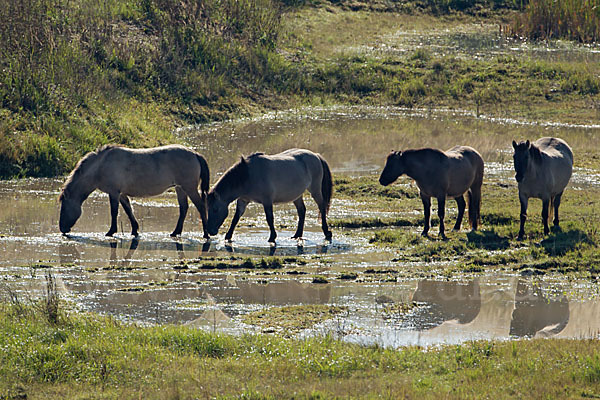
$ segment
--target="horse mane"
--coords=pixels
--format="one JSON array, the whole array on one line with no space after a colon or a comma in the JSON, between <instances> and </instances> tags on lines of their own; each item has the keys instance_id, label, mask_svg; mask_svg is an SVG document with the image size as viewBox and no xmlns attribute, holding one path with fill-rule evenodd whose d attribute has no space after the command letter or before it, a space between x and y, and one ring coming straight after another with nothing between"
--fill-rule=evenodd
<instances>
[{"instance_id":1,"label":"horse mane","mask_svg":"<svg viewBox=\"0 0 600 400\"><path fill-rule=\"evenodd\" d=\"M417 149L410 149L406 150L401 153L403 156L405 154L419 156L419 155L428 154L435 155L442 159L445 157L445 153L442 151L438 149L432 148L421 148Z\"/></svg>"},{"instance_id":2,"label":"horse mane","mask_svg":"<svg viewBox=\"0 0 600 400\"><path fill-rule=\"evenodd\" d=\"M221 177L214 186L213 191L218 192L224 188L236 187L240 186L248 180L249 176L249 170L247 161L243 156L239 161L227 170ZM247 158L251 158L263 154L261 153L254 153Z\"/></svg>"},{"instance_id":3,"label":"horse mane","mask_svg":"<svg viewBox=\"0 0 600 400\"><path fill-rule=\"evenodd\" d=\"M89 152L79 160L75 167L71 172L67 178L61 189L61 192L59 196L59 201L63 200L66 192L68 192L70 186L74 180L78 178L82 175L88 170L90 166L99 156L107 151L122 146L110 144L112 145L105 145L99 148L95 151Z\"/></svg>"},{"instance_id":4,"label":"horse mane","mask_svg":"<svg viewBox=\"0 0 600 400\"><path fill-rule=\"evenodd\" d=\"M542 158L541 150L534 144L533 143L530 145L529 152L534 161L535 162L539 164L541 162Z\"/></svg>"}]
</instances>

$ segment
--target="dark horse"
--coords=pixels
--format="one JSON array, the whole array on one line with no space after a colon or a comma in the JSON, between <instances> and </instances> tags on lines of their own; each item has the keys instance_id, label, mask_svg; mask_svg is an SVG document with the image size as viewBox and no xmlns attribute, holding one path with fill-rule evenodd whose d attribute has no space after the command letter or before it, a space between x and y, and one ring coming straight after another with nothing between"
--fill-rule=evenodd
<instances>
[{"instance_id":1,"label":"dark horse","mask_svg":"<svg viewBox=\"0 0 600 400\"><path fill-rule=\"evenodd\" d=\"M520 228L517 240L522 240L524 236L524 227L527 216L528 199L532 197L542 199L542 219L545 236L549 233L548 220L554 208L554 226L559 228L559 217L558 212L563 192L571 177L573 164L573 153L568 144L562 139L547 137L543 137L532 143L528 140L524 142L517 143L513 140L512 144L514 149L514 164L518 186L521 209L520 214Z\"/></svg>"},{"instance_id":2,"label":"dark horse","mask_svg":"<svg viewBox=\"0 0 600 400\"><path fill-rule=\"evenodd\" d=\"M458 217L453 230L459 230L462 222L466 205L463 194L468 191L468 199L469 203L468 214L470 224L473 230L477 229L480 214L481 190L484 172L484 161L478 152L469 146L456 146L446 151L429 148L400 151L393 151L388 155L385 167L379 179L380 184L386 186L392 183L401 175L405 174L414 179L420 190L420 195L424 208L425 223L422 235L427 237L430 225L430 215L431 197L437 198L438 204L438 214L440 221L440 236L446 240L444 224L445 202L447 197L454 197L458 206Z\"/></svg>"},{"instance_id":3,"label":"dark horse","mask_svg":"<svg viewBox=\"0 0 600 400\"><path fill-rule=\"evenodd\" d=\"M231 240L235 227L250 201L263 205L270 231L269 242L275 242L277 235L274 226L273 203L294 202L299 216L298 226L293 238L302 238L306 209L302 195L307 189L319 207L322 229L327 240L331 240L332 234L328 228L326 219L332 196L333 183L330 169L327 163L320 155L304 149L291 149L275 155L266 155L262 153L256 153L246 158L242 157L241 160L224 173L208 194L208 210L207 229L209 234L216 235L228 214L228 205L237 199L236 211L225 239Z\"/></svg>"},{"instance_id":4,"label":"dark horse","mask_svg":"<svg viewBox=\"0 0 600 400\"><path fill-rule=\"evenodd\" d=\"M119 146L109 145L87 154L81 159L66 180L59 198L61 205L59 227L63 235L69 232L82 213L81 205L94 190L98 189L108 194L111 214L111 226L105 236L112 236L117 230L117 216L120 202L131 222L132 235L137 236L139 225L134 216L129 197L141 197L157 195L174 186L176 190L180 213L176 227L171 236L180 235L188 208L188 196L197 208L203 222L204 236L208 238L206 230L206 193L209 187L209 168L203 156L192 150L182 146L174 145L144 149L131 149ZM202 197L198 192L198 185L201 180Z\"/></svg>"}]
</instances>

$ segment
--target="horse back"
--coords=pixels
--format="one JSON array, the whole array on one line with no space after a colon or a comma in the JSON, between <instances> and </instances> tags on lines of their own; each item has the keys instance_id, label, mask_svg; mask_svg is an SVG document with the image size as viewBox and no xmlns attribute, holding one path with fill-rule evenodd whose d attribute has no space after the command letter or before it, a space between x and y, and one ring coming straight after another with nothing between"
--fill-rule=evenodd
<instances>
[{"instance_id":1,"label":"horse back","mask_svg":"<svg viewBox=\"0 0 600 400\"><path fill-rule=\"evenodd\" d=\"M534 163L538 176L543 178L541 184L549 190L551 196L562 192L568 183L572 174L573 160L573 154L569 145L563 140L559 138L545 137L535 140L534 144L540 151L541 159Z\"/></svg>"},{"instance_id":2,"label":"horse back","mask_svg":"<svg viewBox=\"0 0 600 400\"><path fill-rule=\"evenodd\" d=\"M456 146L444 152L448 158L448 178L449 182L448 189L448 196L453 197L461 195L465 192L477 181L481 181L483 177L484 162L481 156L476 150L469 146Z\"/></svg>"},{"instance_id":3,"label":"horse back","mask_svg":"<svg viewBox=\"0 0 600 400\"><path fill-rule=\"evenodd\" d=\"M169 187L177 185L184 186L193 184L197 187L201 168L195 152L182 146L176 145L142 149L132 149L121 147L115 147L108 152L102 160L102 165L97 176L100 184L99 188L104 191L117 190L122 193L132 196L150 196L160 194Z\"/></svg>"},{"instance_id":4,"label":"horse back","mask_svg":"<svg viewBox=\"0 0 600 400\"><path fill-rule=\"evenodd\" d=\"M319 156L309 150L299 149L290 149L278 154L272 155L256 154L247 158L250 176L247 195L251 200L263 203L271 201L275 203L292 201L300 196L317 180L321 181L323 174L323 168Z\"/></svg>"}]
</instances>

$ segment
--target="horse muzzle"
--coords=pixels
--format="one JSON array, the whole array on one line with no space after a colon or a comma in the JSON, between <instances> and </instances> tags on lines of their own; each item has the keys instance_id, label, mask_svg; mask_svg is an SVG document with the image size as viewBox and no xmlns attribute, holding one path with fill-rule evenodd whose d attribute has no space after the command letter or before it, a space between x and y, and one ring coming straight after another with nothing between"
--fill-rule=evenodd
<instances>
[{"instance_id":1,"label":"horse muzzle","mask_svg":"<svg viewBox=\"0 0 600 400\"><path fill-rule=\"evenodd\" d=\"M392 183L392 181L386 178L382 177L379 178L379 183L384 186L386 186Z\"/></svg>"}]
</instances>

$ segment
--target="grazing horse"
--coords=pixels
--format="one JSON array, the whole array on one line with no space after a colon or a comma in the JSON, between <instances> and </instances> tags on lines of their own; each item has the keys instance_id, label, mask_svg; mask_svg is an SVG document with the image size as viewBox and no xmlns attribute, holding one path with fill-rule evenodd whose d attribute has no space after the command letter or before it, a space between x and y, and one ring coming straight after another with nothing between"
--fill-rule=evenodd
<instances>
[{"instance_id":1,"label":"grazing horse","mask_svg":"<svg viewBox=\"0 0 600 400\"><path fill-rule=\"evenodd\" d=\"M64 234L68 233L81 215L81 205L96 188L110 195L111 226L105 236L112 236L117 230L117 216L120 202L130 220L133 236L138 236L139 225L134 216L129 197L141 197L157 195L174 186L176 191L180 214L176 227L171 236L180 235L188 208L188 195L200 213L204 231L204 237L209 238L206 229L206 193L209 188L209 168L203 156L192 150L179 145L170 145L161 147L142 149L131 149L113 145L109 145L87 154L80 160L65 182L59 198L61 205L59 225L60 231ZM201 180L202 197L198 192L198 185Z\"/></svg>"},{"instance_id":2,"label":"grazing horse","mask_svg":"<svg viewBox=\"0 0 600 400\"><path fill-rule=\"evenodd\" d=\"M249 202L255 202L263 205L270 231L269 241L274 243L277 235L274 226L273 203L293 202L298 212L298 226L293 238L302 238L306 209L302 195L307 189L318 206L321 219L321 224L326 240L331 240L332 234L328 228L326 219L332 196L333 184L330 168L325 160L320 155L304 149L290 149L278 154L272 155L257 153L244 157L224 173L208 194L208 209L207 230L210 235L216 235L228 214L228 205L237 199L235 214L225 239L229 241L240 218L243 214Z\"/></svg>"},{"instance_id":3,"label":"grazing horse","mask_svg":"<svg viewBox=\"0 0 600 400\"><path fill-rule=\"evenodd\" d=\"M425 220L422 235L427 237L430 225L430 215L431 197L437 198L438 204L438 214L440 222L440 236L446 240L444 221L446 197L452 197L456 200L458 207L458 215L454 230L459 230L462 222L466 205L463 194L468 191L468 216L470 224L473 230L477 229L480 215L481 189L484 172L484 163L480 153L468 146L456 146L444 152L437 149L427 148L402 151L393 151L388 155L386 163L379 180L380 184L386 186L392 183L401 175L405 174L414 179L420 190L420 195L424 208L424 214Z\"/></svg>"},{"instance_id":4,"label":"grazing horse","mask_svg":"<svg viewBox=\"0 0 600 400\"><path fill-rule=\"evenodd\" d=\"M542 199L542 219L545 235L549 234L548 220L554 209L554 226L559 228L559 215L558 210L560 205L563 192L571 177L573 164L573 154L571 149L565 141L559 138L543 137L532 143L528 140L524 142L516 143L513 139L515 177L518 183L519 197L521 209L520 214L520 228L517 240L522 240L524 236L524 227L527 216L528 199L532 197Z\"/></svg>"}]
</instances>

